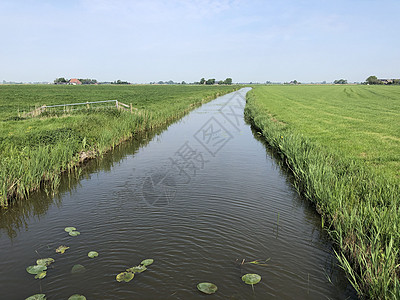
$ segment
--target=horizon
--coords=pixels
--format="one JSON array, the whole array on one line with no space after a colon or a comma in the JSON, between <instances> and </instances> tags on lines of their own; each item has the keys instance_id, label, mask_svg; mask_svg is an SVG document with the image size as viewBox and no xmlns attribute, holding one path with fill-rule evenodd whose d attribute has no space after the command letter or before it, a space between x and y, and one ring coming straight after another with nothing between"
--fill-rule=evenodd
<instances>
[{"instance_id":1,"label":"horizon","mask_svg":"<svg viewBox=\"0 0 400 300\"><path fill-rule=\"evenodd\" d=\"M324 81L302 82L295 80L287 80L282 82L278 81L255 82L249 81L238 82L232 81L232 83L227 85L253 84L268 85L303 84L310 84L325 85L334 84L338 85L353 84L363 84L367 82L365 81L353 82L339 83ZM124 82L119 84L131 85L200 85L199 81L190 82L183 80L182 82L178 82L171 79L172 80L164 80L145 82L140 83L136 82L122 81ZM22 82L14 81L0 80L0 85L9 85L38 84L36 85L44 84L67 85L70 80L75 79L81 80L82 78L75 77L73 78L64 78L68 81L64 83L56 83L55 80L51 81L30 81ZM96 80L96 83L83 83L83 85L106 84L117 84L117 80L110 81L106 81L98 80L95 77L90 80ZM217 78L213 85L219 85ZM379 78L380 80L384 80L383 78ZM222 85L226 85L225 83L221 83ZM203 85L209 85L204 83ZM206 80L210 78L205 78Z\"/></svg>"}]
</instances>

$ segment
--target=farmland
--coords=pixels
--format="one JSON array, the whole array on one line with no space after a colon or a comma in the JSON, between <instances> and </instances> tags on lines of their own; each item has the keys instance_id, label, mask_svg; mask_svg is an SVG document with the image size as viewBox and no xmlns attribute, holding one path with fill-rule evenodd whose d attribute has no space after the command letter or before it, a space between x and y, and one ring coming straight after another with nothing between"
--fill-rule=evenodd
<instances>
[{"instance_id":1,"label":"farmland","mask_svg":"<svg viewBox=\"0 0 400 300\"><path fill-rule=\"evenodd\" d=\"M399 274L398 270L400 243L399 229L400 225L399 203L400 199L400 88L393 86L269 86L255 87L247 96L246 113L260 132L281 157L294 175L298 190L314 203L322 219L322 226L327 229L337 246L337 256L350 281L360 295L369 298L378 299L399 297Z\"/></svg>"},{"instance_id":2,"label":"farmland","mask_svg":"<svg viewBox=\"0 0 400 300\"><path fill-rule=\"evenodd\" d=\"M32 191L39 188L45 182L49 183L51 188L57 188L60 174L65 171L74 169L84 157L94 157L102 154L122 141L131 137L136 133L165 125L181 117L195 107L220 95L233 91L236 87L226 86L85 86L2 85L0 91L0 206L8 206L7 199L15 197L24 198ZM132 105L135 109L135 114L104 107L86 109L86 105L77 110L59 110L49 111L37 117L26 116L24 112L28 112L45 104L49 105L97 101L114 99Z\"/></svg>"}]
</instances>

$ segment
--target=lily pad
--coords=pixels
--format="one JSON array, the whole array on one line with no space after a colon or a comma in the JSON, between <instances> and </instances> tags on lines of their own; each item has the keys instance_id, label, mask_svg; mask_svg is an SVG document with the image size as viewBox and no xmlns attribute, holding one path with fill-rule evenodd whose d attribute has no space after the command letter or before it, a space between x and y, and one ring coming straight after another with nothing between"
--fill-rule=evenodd
<instances>
[{"instance_id":1,"label":"lily pad","mask_svg":"<svg viewBox=\"0 0 400 300\"><path fill-rule=\"evenodd\" d=\"M78 231L71 231L70 230L69 235L74 237L80 235L80 232Z\"/></svg>"},{"instance_id":2,"label":"lily pad","mask_svg":"<svg viewBox=\"0 0 400 300\"><path fill-rule=\"evenodd\" d=\"M76 294L75 294L71 296L67 299L70 300L86 300L86 297L82 295Z\"/></svg>"},{"instance_id":3,"label":"lily pad","mask_svg":"<svg viewBox=\"0 0 400 300\"><path fill-rule=\"evenodd\" d=\"M64 230L67 232L75 231L77 229L74 227L66 227Z\"/></svg>"},{"instance_id":4,"label":"lily pad","mask_svg":"<svg viewBox=\"0 0 400 300\"><path fill-rule=\"evenodd\" d=\"M83 265L77 264L72 267L71 272L72 274L85 272L86 270L86 269Z\"/></svg>"},{"instance_id":5,"label":"lily pad","mask_svg":"<svg viewBox=\"0 0 400 300\"><path fill-rule=\"evenodd\" d=\"M49 266L52 263L56 261L52 258L45 258L43 259L39 259L36 261L37 265Z\"/></svg>"},{"instance_id":6,"label":"lily pad","mask_svg":"<svg viewBox=\"0 0 400 300\"><path fill-rule=\"evenodd\" d=\"M146 266L153 264L154 260L152 259L146 259L142 261L141 264L141 265Z\"/></svg>"},{"instance_id":7,"label":"lily pad","mask_svg":"<svg viewBox=\"0 0 400 300\"><path fill-rule=\"evenodd\" d=\"M35 277L35 279L44 279L42 278L46 277L47 273L48 272L44 271L40 273L38 273Z\"/></svg>"},{"instance_id":8,"label":"lily pad","mask_svg":"<svg viewBox=\"0 0 400 300\"><path fill-rule=\"evenodd\" d=\"M206 294L214 294L218 289L216 285L212 283L204 282L203 283L199 283L197 286L197 289L202 292Z\"/></svg>"},{"instance_id":9,"label":"lily pad","mask_svg":"<svg viewBox=\"0 0 400 300\"><path fill-rule=\"evenodd\" d=\"M90 258L94 258L98 256L99 255L98 252L94 251L90 251L88 254L89 259Z\"/></svg>"},{"instance_id":10,"label":"lily pad","mask_svg":"<svg viewBox=\"0 0 400 300\"><path fill-rule=\"evenodd\" d=\"M128 272L121 272L123 273L119 273L116 277L116 279L119 283L120 282L124 281L127 282L131 281L134 277L134 273Z\"/></svg>"},{"instance_id":11,"label":"lily pad","mask_svg":"<svg viewBox=\"0 0 400 300\"><path fill-rule=\"evenodd\" d=\"M46 300L46 298L45 294L36 294L34 295L33 295L25 299L26 300Z\"/></svg>"},{"instance_id":12,"label":"lily pad","mask_svg":"<svg viewBox=\"0 0 400 300\"><path fill-rule=\"evenodd\" d=\"M247 284L252 285L256 284L261 281L261 276L257 274L246 274L242 276L242 280Z\"/></svg>"},{"instance_id":13,"label":"lily pad","mask_svg":"<svg viewBox=\"0 0 400 300\"><path fill-rule=\"evenodd\" d=\"M62 246L59 246L56 250L57 253L61 253L62 254L68 249L70 248L64 245L60 245Z\"/></svg>"},{"instance_id":14,"label":"lily pad","mask_svg":"<svg viewBox=\"0 0 400 300\"><path fill-rule=\"evenodd\" d=\"M146 266L139 265L134 267L133 267L126 270L127 272L138 273L145 272L143 271L147 270Z\"/></svg>"},{"instance_id":15,"label":"lily pad","mask_svg":"<svg viewBox=\"0 0 400 300\"><path fill-rule=\"evenodd\" d=\"M41 265L37 265L33 266L30 266L26 268L26 271L30 274L31 274L35 275L40 273L48 269L46 268L48 267Z\"/></svg>"}]
</instances>

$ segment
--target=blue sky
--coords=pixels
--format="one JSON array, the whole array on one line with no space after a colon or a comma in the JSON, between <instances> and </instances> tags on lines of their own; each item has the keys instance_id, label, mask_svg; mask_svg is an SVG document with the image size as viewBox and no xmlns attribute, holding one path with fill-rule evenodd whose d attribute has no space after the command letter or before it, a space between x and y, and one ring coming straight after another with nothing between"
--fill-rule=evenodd
<instances>
[{"instance_id":1,"label":"blue sky","mask_svg":"<svg viewBox=\"0 0 400 300\"><path fill-rule=\"evenodd\" d=\"M15 81L51 81L58 77L96 78L101 81L126 80L137 83L164 80L196 82L202 77L221 79L232 77L235 82L289 81L294 79L303 82L331 81L342 78L352 81L364 81L370 74L382 78L400 78L400 40L399 33L400 0L377 1L373 0L338 0L334 1L280 0L271 1L213 0L192 1L174 0L165 1L161 0L136 1L120 0L71 0L67 1L41 0L0 0L0 80Z\"/></svg>"}]
</instances>

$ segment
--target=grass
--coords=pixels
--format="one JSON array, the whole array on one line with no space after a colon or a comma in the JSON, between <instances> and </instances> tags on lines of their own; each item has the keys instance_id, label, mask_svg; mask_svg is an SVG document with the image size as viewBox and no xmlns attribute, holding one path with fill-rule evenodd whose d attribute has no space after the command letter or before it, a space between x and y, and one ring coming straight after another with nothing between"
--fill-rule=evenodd
<instances>
[{"instance_id":1,"label":"grass","mask_svg":"<svg viewBox=\"0 0 400 300\"><path fill-rule=\"evenodd\" d=\"M375 299L396 299L400 297L399 272L400 250L400 150L400 87L382 86L349 86L265 86L255 87L248 95L246 114L261 132L269 143L279 154L294 174L296 187L307 198L314 202L325 227L336 243L339 262L360 297Z\"/></svg>"},{"instance_id":2,"label":"grass","mask_svg":"<svg viewBox=\"0 0 400 300\"><path fill-rule=\"evenodd\" d=\"M137 133L147 131L164 126L178 119L197 106L218 96L232 91L238 87L226 86L115 86L111 85L97 86L8 85L0 85L0 206L6 207L12 198L26 198L30 192L46 185L53 189L57 188L62 172L74 169L84 158L97 157ZM23 113L45 104L49 105L107 100L115 99L127 104L132 103L136 109L134 114L109 108L86 109L84 105L80 110L66 111L62 109L49 111L37 117L24 117Z\"/></svg>"}]
</instances>

